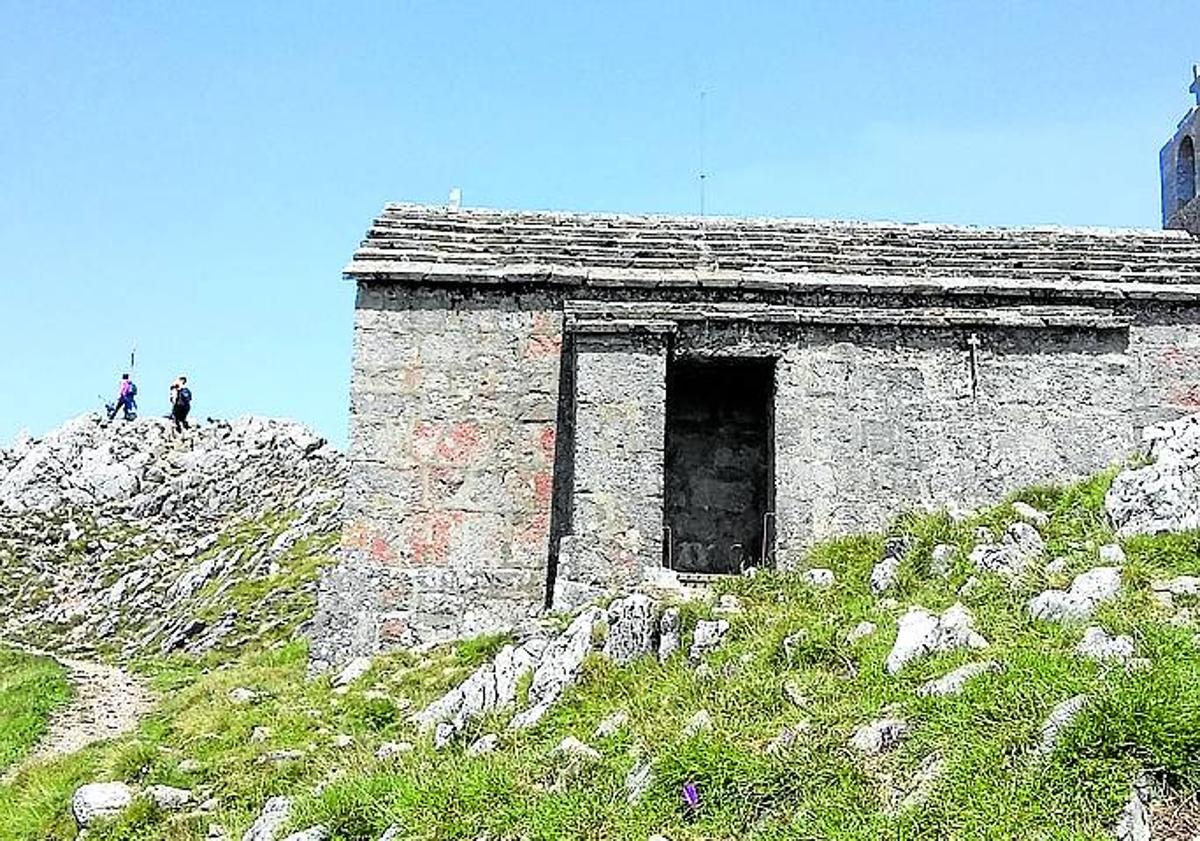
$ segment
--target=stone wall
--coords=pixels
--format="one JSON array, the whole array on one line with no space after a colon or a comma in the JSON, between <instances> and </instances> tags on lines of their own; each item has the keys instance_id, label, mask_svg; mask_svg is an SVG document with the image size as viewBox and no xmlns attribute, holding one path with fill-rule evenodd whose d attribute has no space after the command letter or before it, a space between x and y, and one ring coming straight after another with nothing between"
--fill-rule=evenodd
<instances>
[{"instance_id":1,"label":"stone wall","mask_svg":"<svg viewBox=\"0 0 1200 841\"><path fill-rule=\"evenodd\" d=\"M972 331L867 327L813 328L800 343L786 350L778 363L776 436L778 560L783 565L797 562L808 544L833 535L881 528L894 513L917 507L971 506L995 500L1010 490L1036 482L1061 482L1102 469L1129 453L1134 439L1131 368L1125 330L979 329ZM972 384L971 335L978 339Z\"/></svg>"},{"instance_id":2,"label":"stone wall","mask_svg":"<svg viewBox=\"0 0 1200 841\"><path fill-rule=\"evenodd\" d=\"M360 285L355 318L355 360L351 389L350 471L341 563L326 575L321 594L321 645L359 651L480 633L519 624L544 605L552 502L562 334L561 308L539 294L488 294Z\"/></svg>"},{"instance_id":3,"label":"stone wall","mask_svg":"<svg viewBox=\"0 0 1200 841\"><path fill-rule=\"evenodd\" d=\"M578 333L574 338L574 378L575 388L571 533L563 539L554 574L554 608L567 610L607 593L630 587L640 581L646 568L658 568L662 561L664 435L668 338L663 334L632 329L627 333Z\"/></svg>"}]
</instances>

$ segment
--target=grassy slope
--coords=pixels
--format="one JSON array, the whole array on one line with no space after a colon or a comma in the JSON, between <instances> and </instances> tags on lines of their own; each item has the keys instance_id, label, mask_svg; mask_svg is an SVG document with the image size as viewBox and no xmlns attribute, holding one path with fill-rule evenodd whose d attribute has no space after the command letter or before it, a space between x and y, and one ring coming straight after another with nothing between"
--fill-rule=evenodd
<instances>
[{"instance_id":1,"label":"grassy slope","mask_svg":"<svg viewBox=\"0 0 1200 841\"><path fill-rule=\"evenodd\" d=\"M70 689L64 668L51 659L0 648L0 772L4 771L26 756L45 732L51 713L70 699Z\"/></svg>"},{"instance_id":2,"label":"grassy slope","mask_svg":"<svg viewBox=\"0 0 1200 841\"><path fill-rule=\"evenodd\" d=\"M345 695L331 691L326 680L305 681L302 642L247 653L227 667L176 660L146 663L165 696L161 707L136 735L32 771L0 792L0 838L71 837L65 805L74 785L99 778L209 788L222 806L213 817L173 818L139 806L97 838L203 838L211 819L240 836L267 795L301 794L297 827L323 821L340 838L372 838L396 821L414 838L642 839L658 831L672 839L731 838L1012 838L1077 839L1106 837L1138 767L1160 768L1184 788L1200 788L1200 657L1191 628L1171 626L1147 593L1150 579L1200 572L1200 536L1128 540L1124 595L1096 616L1107 631L1132 634L1148 670L1106 670L1072 655L1083 628L1033 622L1023 607L1030 595L1095 565L1097 546L1111 539L1101 508L1107 476L1064 491L1037 488L1018 496L1054 514L1046 534L1050 555L1067 561L1067 571L1056 577L1035 576L1016 590L987 577L964 599L992 646L987 652L940 655L889 679L881 669L901 614L913 603L932 609L949 606L971 572L965 558L979 524L999 530L1012 516L1007 504L961 525L939 516L907 517L893 529L916 536L893 601L872 598L865 582L882 546L882 534L836 541L814 550L811 565L833 567L840 583L831 591L814 591L790 576L766 574L730 583L747 608L734 618L729 645L711 658L708 677L677 660L618 668L596 656L588 662L583 682L535 730L519 735L503 733L506 713L476 724L470 734L503 732L500 750L489 757L467 758L459 746L437 753L413 731L407 715L464 676L499 645L500 639L473 641L418 660L406 654L384 658ZM883 758L866 763L845 746L851 731L888 709L912 722L912 738ZM1045 716L1056 703L1082 691L1094 700L1049 759L1030 754ZM915 687L966 661L986 656L1005 663L1005 672L977 678L959 698L919 698ZM903 789L915 768L936 751L947 769L923 807L889 810L889 782ZM550 755L565 735L574 735L602 751L597 763L572 766ZM639 805L625 802L624 776L641 759L653 760L655 780ZM937 542L955 542L965 550L948 580L928 575L929 550ZM782 728L802 721L811 726L790 751L772 757L763 748ZM629 713L629 727L609 740L591 736L596 724L616 709ZM416 741L415 751L384 763L372 756L379 742L400 739ZM703 800L698 816L684 816L678 791L686 781L696 782ZM681 728L701 708L713 714L714 730L685 740ZM264 692L260 703L239 708L226 695L236 685ZM844 633L863 619L880 625L876 634L850 646ZM782 655L782 639L800 630L806 634L794 662ZM262 756L280 748L305 751L300 760L267 763ZM352 748L334 746L341 733L356 737ZM186 773L179 764L190 757L201 766ZM257 725L270 728L262 742L252 736Z\"/></svg>"}]
</instances>

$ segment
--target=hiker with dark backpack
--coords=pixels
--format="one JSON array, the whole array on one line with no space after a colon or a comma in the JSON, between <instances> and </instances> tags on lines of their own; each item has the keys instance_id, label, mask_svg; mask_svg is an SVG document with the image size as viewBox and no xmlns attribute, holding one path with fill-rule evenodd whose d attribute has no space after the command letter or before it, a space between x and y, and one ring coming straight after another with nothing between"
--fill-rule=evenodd
<instances>
[{"instance_id":1,"label":"hiker with dark backpack","mask_svg":"<svg viewBox=\"0 0 1200 841\"><path fill-rule=\"evenodd\" d=\"M171 408L171 415L177 433L189 428L187 419L192 399L192 395L187 385L187 380L186 376L179 376L170 388Z\"/></svg>"},{"instance_id":2,"label":"hiker with dark backpack","mask_svg":"<svg viewBox=\"0 0 1200 841\"><path fill-rule=\"evenodd\" d=\"M123 411L123 418L126 422L136 418L136 400L137 388L127 373L122 375L118 396L116 403L106 405L109 421L114 420L118 411Z\"/></svg>"}]
</instances>

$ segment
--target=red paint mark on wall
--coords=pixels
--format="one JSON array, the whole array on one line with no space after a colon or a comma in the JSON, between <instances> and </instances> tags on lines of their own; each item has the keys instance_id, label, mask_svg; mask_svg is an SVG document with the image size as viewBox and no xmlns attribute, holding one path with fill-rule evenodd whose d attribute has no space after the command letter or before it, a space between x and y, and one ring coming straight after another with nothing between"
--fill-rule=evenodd
<instances>
[{"instance_id":1,"label":"red paint mark on wall","mask_svg":"<svg viewBox=\"0 0 1200 841\"><path fill-rule=\"evenodd\" d=\"M1200 384L1189 384L1180 386L1170 391L1169 400L1172 405L1178 407L1189 409L1200 409Z\"/></svg>"},{"instance_id":2,"label":"red paint mark on wall","mask_svg":"<svg viewBox=\"0 0 1200 841\"><path fill-rule=\"evenodd\" d=\"M556 437L556 430L554 426L549 425L542 428L539 434L538 445L541 456L548 463L552 463L555 455Z\"/></svg>"},{"instance_id":3,"label":"red paint mark on wall","mask_svg":"<svg viewBox=\"0 0 1200 841\"><path fill-rule=\"evenodd\" d=\"M529 337L528 341L525 347L525 358L535 358L558 357L561 353L562 339L560 335L534 335Z\"/></svg>"},{"instance_id":4,"label":"red paint mark on wall","mask_svg":"<svg viewBox=\"0 0 1200 841\"><path fill-rule=\"evenodd\" d=\"M515 537L517 543L527 546L535 546L547 540L549 535L549 513L542 512L534 515L532 519L518 530Z\"/></svg>"},{"instance_id":5,"label":"red paint mark on wall","mask_svg":"<svg viewBox=\"0 0 1200 841\"><path fill-rule=\"evenodd\" d=\"M379 628L379 642L385 646L392 645L407 645L412 643L412 637L407 622L397 618L391 618L383 621Z\"/></svg>"},{"instance_id":6,"label":"red paint mark on wall","mask_svg":"<svg viewBox=\"0 0 1200 841\"><path fill-rule=\"evenodd\" d=\"M1158 360L1164 364L1176 367L1180 367L1197 362L1197 355L1194 353L1177 346L1167 347L1160 355Z\"/></svg>"},{"instance_id":7,"label":"red paint mark on wall","mask_svg":"<svg viewBox=\"0 0 1200 841\"><path fill-rule=\"evenodd\" d=\"M456 465L467 464L477 457L482 448L483 432L478 422L465 420L448 423L437 423L426 421L419 421L413 426L412 441L413 450L417 457L425 461L434 461Z\"/></svg>"},{"instance_id":8,"label":"red paint mark on wall","mask_svg":"<svg viewBox=\"0 0 1200 841\"><path fill-rule=\"evenodd\" d=\"M461 524L463 517L462 512L431 512L414 516L407 521L405 526L406 544L412 563L416 565L443 565L447 563L452 539L455 529Z\"/></svg>"},{"instance_id":9,"label":"red paint mark on wall","mask_svg":"<svg viewBox=\"0 0 1200 841\"><path fill-rule=\"evenodd\" d=\"M383 533L362 522L358 522L347 525L342 531L341 542L342 547L349 550L365 551L372 560L387 563L393 562L397 559L395 552Z\"/></svg>"},{"instance_id":10,"label":"red paint mark on wall","mask_svg":"<svg viewBox=\"0 0 1200 841\"><path fill-rule=\"evenodd\" d=\"M553 482L552 475L546 471L541 471L533 475L532 480L535 501L539 507L543 508L549 505L552 497L553 489Z\"/></svg>"}]
</instances>

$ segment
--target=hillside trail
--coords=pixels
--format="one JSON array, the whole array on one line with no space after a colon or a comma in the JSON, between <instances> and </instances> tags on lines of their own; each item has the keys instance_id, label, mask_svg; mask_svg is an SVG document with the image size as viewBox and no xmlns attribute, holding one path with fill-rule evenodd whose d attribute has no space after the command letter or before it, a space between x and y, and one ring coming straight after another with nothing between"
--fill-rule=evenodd
<instances>
[{"instance_id":1,"label":"hillside trail","mask_svg":"<svg viewBox=\"0 0 1200 841\"><path fill-rule=\"evenodd\" d=\"M150 710L156 699L139 679L118 667L98 662L72 659L54 653L6 642L5 645L33 654L52 658L65 668L73 690L72 696L67 704L52 714L46 734L31 754L12 768L0 781L8 782L26 767L73 753L91 744L115 738L134 729L142 716Z\"/></svg>"}]
</instances>

